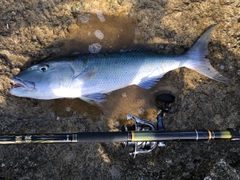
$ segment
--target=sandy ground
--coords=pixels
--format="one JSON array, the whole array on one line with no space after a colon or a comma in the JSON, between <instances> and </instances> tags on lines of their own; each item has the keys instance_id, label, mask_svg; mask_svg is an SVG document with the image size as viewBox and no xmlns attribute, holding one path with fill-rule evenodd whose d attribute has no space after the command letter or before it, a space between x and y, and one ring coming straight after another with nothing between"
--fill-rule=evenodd
<instances>
[{"instance_id":1,"label":"sandy ground","mask_svg":"<svg viewBox=\"0 0 240 180\"><path fill-rule=\"evenodd\" d=\"M239 127L240 105L240 58L240 0L211 0L207 1L189 0L178 1L170 0L158 0L154 1L142 0L129 1L125 0L80 1L62 0L39 1L19 0L2 0L0 4L0 113L1 120L0 127L2 134L15 133L40 133L94 131L116 131L124 120L127 113L129 113L155 121L157 110L153 101L154 94L159 91L170 91L177 97L172 109L172 113L165 118L165 128L169 130L190 129L222 129ZM240 143L225 141L203 142L168 142L166 147L156 149L151 153L137 156L136 160L128 155L128 151L122 148L118 143L97 144L42 144L0 145L0 179L168 179L240 179ZM229 85L223 84L209 79L191 70L181 68L168 73L150 90L145 90L135 86L128 87L111 93L106 103L102 104L102 108L88 104L79 99L63 99L46 101L15 97L9 94L10 82L12 76L33 64L56 57L88 50L88 46L93 43L100 43L103 49L119 49L138 44L147 45L165 54L180 54L186 52L203 31L211 24L217 24L209 45L209 58L213 66L222 74L230 79ZM103 39L97 38L93 33L99 29L104 35ZM104 19L98 18L98 12L102 12Z\"/></svg>"}]
</instances>

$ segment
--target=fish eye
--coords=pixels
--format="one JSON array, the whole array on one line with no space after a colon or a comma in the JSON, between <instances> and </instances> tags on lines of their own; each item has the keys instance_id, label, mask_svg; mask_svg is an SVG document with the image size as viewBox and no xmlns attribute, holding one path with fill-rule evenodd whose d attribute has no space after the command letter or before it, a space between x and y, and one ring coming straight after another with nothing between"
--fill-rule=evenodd
<instances>
[{"instance_id":1,"label":"fish eye","mask_svg":"<svg viewBox=\"0 0 240 180\"><path fill-rule=\"evenodd\" d=\"M42 72L44 72L48 70L49 66L50 65L44 65L40 67L39 66L39 70Z\"/></svg>"}]
</instances>

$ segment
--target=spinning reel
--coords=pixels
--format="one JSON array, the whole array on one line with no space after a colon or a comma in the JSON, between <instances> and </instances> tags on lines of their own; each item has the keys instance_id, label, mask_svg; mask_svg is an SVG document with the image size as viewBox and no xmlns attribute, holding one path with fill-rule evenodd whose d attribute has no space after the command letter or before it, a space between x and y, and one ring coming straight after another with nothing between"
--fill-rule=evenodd
<instances>
[{"instance_id":1,"label":"spinning reel","mask_svg":"<svg viewBox=\"0 0 240 180\"><path fill-rule=\"evenodd\" d=\"M172 95L167 93L163 93L156 96L155 101L157 107L160 108L160 112L157 117L157 125L155 126L151 121L147 120L142 120L134 115L130 114L127 115L127 120L133 120L134 122L134 127L129 126L131 127L124 126L122 129L123 132L136 131L163 131L165 130L163 124L163 116L170 111L170 104L174 102L176 97ZM166 142L162 141L158 141L160 142L154 141L145 141L143 142L122 142L123 147L131 147L135 150L129 154L131 155L135 158L137 154L144 153L148 153L150 152L158 146L159 147L164 147ZM163 102L164 106L162 107L161 105Z\"/></svg>"}]
</instances>

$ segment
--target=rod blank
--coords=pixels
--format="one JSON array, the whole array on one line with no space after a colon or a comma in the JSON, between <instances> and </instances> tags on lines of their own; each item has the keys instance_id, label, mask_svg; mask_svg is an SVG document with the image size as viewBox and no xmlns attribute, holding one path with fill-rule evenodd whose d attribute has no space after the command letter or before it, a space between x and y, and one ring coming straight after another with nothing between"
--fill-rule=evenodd
<instances>
[{"instance_id":1,"label":"rod blank","mask_svg":"<svg viewBox=\"0 0 240 180\"><path fill-rule=\"evenodd\" d=\"M140 131L118 132L86 132L72 133L50 134L27 134L19 135L15 134L9 135L0 135L0 144L13 144L34 143L64 143L77 142L81 143L110 142L142 142L147 141L151 142L156 141L156 142L160 141L181 140L201 140L220 139L224 139L239 140L240 136L239 129L230 129L228 130L219 130L215 131L205 130L176 131Z\"/></svg>"}]
</instances>

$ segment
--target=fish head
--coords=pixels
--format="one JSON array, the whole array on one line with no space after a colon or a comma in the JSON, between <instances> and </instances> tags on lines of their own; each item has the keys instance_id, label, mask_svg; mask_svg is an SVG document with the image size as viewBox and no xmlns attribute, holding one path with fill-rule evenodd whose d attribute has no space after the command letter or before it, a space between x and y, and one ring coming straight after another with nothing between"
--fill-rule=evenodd
<instances>
[{"instance_id":1,"label":"fish head","mask_svg":"<svg viewBox=\"0 0 240 180\"><path fill-rule=\"evenodd\" d=\"M32 66L16 75L12 78L11 82L13 86L10 90L10 94L20 97L25 97L37 99L53 99L60 98L58 94L55 93L55 91L61 88L67 87L70 85L72 78L73 80L74 73L70 67L69 66L68 67L66 62L59 62L49 61L49 62L37 64Z\"/></svg>"}]
</instances>

